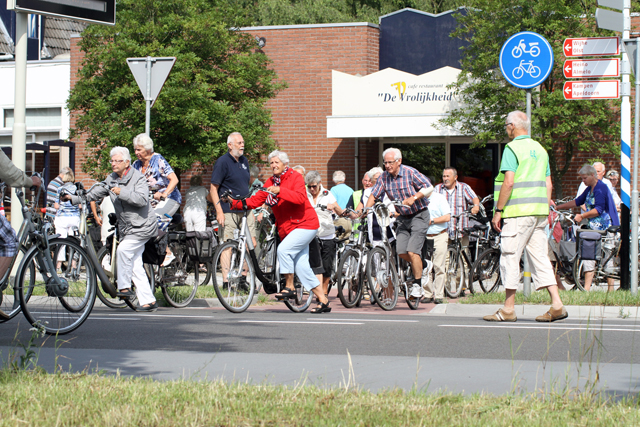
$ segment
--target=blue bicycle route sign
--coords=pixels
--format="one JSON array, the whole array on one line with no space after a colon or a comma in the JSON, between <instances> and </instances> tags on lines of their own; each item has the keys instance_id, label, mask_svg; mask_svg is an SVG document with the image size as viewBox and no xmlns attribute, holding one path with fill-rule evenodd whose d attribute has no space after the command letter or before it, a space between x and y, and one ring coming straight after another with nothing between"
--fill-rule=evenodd
<instances>
[{"instance_id":1,"label":"blue bicycle route sign","mask_svg":"<svg viewBox=\"0 0 640 427\"><path fill-rule=\"evenodd\" d=\"M503 45L500 54L500 68L503 75L510 84L516 87L524 89L530 89L539 85L549 76L553 67L554 59L553 51L548 41L542 36L536 33L526 31L512 35Z\"/></svg>"}]
</instances>

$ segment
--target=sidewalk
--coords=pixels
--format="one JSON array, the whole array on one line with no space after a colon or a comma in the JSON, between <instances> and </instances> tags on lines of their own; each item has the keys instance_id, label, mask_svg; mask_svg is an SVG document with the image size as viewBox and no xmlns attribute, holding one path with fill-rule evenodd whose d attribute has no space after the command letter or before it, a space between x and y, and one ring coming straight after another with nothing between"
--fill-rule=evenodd
<instances>
[{"instance_id":1,"label":"sidewalk","mask_svg":"<svg viewBox=\"0 0 640 427\"><path fill-rule=\"evenodd\" d=\"M620 319L635 320L640 318L640 307L596 306L571 306L567 305L566 308L569 315L569 319ZM479 304L463 304L455 303L453 304L441 304L434 307L428 314L435 315L457 317L470 317L481 318L486 315L494 313L503 305ZM546 305L539 305L528 304L524 305L516 305L516 314L519 319L533 319L538 316L545 313L550 307Z\"/></svg>"}]
</instances>

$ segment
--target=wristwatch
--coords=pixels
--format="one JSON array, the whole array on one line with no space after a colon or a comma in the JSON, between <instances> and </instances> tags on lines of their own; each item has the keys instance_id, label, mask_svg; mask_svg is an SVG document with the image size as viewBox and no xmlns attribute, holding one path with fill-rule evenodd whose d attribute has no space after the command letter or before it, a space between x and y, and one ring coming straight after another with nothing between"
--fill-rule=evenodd
<instances>
[{"instance_id":1,"label":"wristwatch","mask_svg":"<svg viewBox=\"0 0 640 427\"><path fill-rule=\"evenodd\" d=\"M502 213L504 209L500 209L496 208L495 211L496 213L500 212L498 213Z\"/></svg>"},{"instance_id":2,"label":"wristwatch","mask_svg":"<svg viewBox=\"0 0 640 427\"><path fill-rule=\"evenodd\" d=\"M417 202L418 198L415 194L413 197L415 202L416 200Z\"/></svg>"}]
</instances>

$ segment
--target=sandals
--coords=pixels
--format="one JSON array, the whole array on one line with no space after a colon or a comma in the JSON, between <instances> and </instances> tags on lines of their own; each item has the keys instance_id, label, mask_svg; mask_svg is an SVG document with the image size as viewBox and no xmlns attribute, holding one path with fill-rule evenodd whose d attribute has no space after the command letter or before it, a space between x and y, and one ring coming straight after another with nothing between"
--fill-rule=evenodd
<instances>
[{"instance_id":1,"label":"sandals","mask_svg":"<svg viewBox=\"0 0 640 427\"><path fill-rule=\"evenodd\" d=\"M135 295L132 291L131 288L125 288L117 291L116 296L121 298L122 299L126 299L130 298Z\"/></svg>"},{"instance_id":2,"label":"sandals","mask_svg":"<svg viewBox=\"0 0 640 427\"><path fill-rule=\"evenodd\" d=\"M282 289L279 293L275 294L276 299L280 301L290 298L295 298L295 291L291 289L287 288Z\"/></svg>"},{"instance_id":3,"label":"sandals","mask_svg":"<svg viewBox=\"0 0 640 427\"><path fill-rule=\"evenodd\" d=\"M324 312L328 313L331 312L331 308L329 304L331 304L328 302L326 303L322 303L320 304L315 308L310 311L310 313L317 314L324 313Z\"/></svg>"}]
</instances>

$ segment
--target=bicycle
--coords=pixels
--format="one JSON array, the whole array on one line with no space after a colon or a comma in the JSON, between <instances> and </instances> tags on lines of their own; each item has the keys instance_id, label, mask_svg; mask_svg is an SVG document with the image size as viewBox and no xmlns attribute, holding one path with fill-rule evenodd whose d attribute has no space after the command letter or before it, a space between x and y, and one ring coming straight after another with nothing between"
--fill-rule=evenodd
<instances>
[{"instance_id":1,"label":"bicycle","mask_svg":"<svg viewBox=\"0 0 640 427\"><path fill-rule=\"evenodd\" d=\"M365 272L367 255L371 248L371 245L368 240L367 223L366 215L361 220L357 228L358 232L357 239L354 243L348 243L339 259L335 279L338 297L345 308L352 308L358 305L361 301L365 287L368 286ZM355 213L350 208L345 209L346 214Z\"/></svg>"},{"instance_id":2,"label":"bicycle","mask_svg":"<svg viewBox=\"0 0 640 427\"><path fill-rule=\"evenodd\" d=\"M244 209L240 228L234 231L234 238L219 245L214 255L212 271L213 275L213 285L220 303L228 310L235 313L244 312L251 304L256 291L256 278L261 282L266 293L276 293L284 288L284 278L280 275L277 257L277 248L279 240L275 224L273 224L269 233L265 238L266 244L262 255L264 270L257 258L247 223L248 209ZM294 280L295 297L283 300L287 307L294 312L304 312L312 302L311 293L305 290L298 280ZM220 197L226 197L236 200L245 200L249 195L240 198L232 196L230 191L226 191ZM264 188L260 188L261 191L268 191Z\"/></svg>"},{"instance_id":3,"label":"bicycle","mask_svg":"<svg viewBox=\"0 0 640 427\"><path fill-rule=\"evenodd\" d=\"M411 298L411 291L408 286L413 282L413 286L421 286L414 282L411 265L400 257L391 243L385 231L390 224L389 210L384 203L377 200L372 209L382 230L382 245L372 248L369 252L366 265L366 275L371 295L383 310L393 310L396 306L400 288L401 286L408 306L414 310L418 308L421 298ZM397 202L393 203L397 206L405 206Z\"/></svg>"},{"instance_id":4,"label":"bicycle","mask_svg":"<svg viewBox=\"0 0 640 427\"><path fill-rule=\"evenodd\" d=\"M116 214L112 213L106 218L111 226L110 234L107 239L107 244L103 246L96 252L95 245L88 226L87 220L90 212L89 203L87 199L87 193L81 183L76 183L78 190L76 195L80 198L80 222L77 232L68 237L74 239L85 250L94 269L101 286L96 286L96 294L98 298L105 306L116 309L127 306L135 311L137 306L135 294L130 298L122 299L116 296L117 292L117 279L116 252L119 239L116 226L117 220ZM145 264L144 266L152 291L155 292L155 279L151 265ZM106 187L103 182L97 182L90 188L89 193L97 186Z\"/></svg>"},{"instance_id":5,"label":"bicycle","mask_svg":"<svg viewBox=\"0 0 640 427\"><path fill-rule=\"evenodd\" d=\"M595 267L593 276L592 285L599 286L607 283L607 279L620 280L620 265L618 256L620 249L621 242L620 233L620 226L611 226L604 230L579 229L578 240L581 232L589 232L596 233L601 235L602 243L600 250L600 259L595 261ZM573 277L576 287L582 291L587 290L584 288L585 282L584 262L578 252L575 258L573 266Z\"/></svg>"},{"instance_id":6,"label":"bicycle","mask_svg":"<svg viewBox=\"0 0 640 427\"><path fill-rule=\"evenodd\" d=\"M484 231L489 227L485 225L481 226L466 227L461 230L456 227L454 233L454 237L448 247L445 285L444 290L448 298L458 298L464 289L466 271L470 272L473 264L471 258L468 247L462 247L462 240L464 236L469 236L477 231ZM451 220L455 219L457 224L462 216L469 215L469 212L464 212L458 215L452 216ZM469 267L465 271L465 263ZM469 278L473 276L469 272ZM480 235L476 233L476 238Z\"/></svg>"},{"instance_id":7,"label":"bicycle","mask_svg":"<svg viewBox=\"0 0 640 427\"><path fill-rule=\"evenodd\" d=\"M91 313L96 297L96 287L95 271L89 256L75 239L62 239L55 236L49 236L46 224L40 229L34 225L34 213L24 204L22 191L17 189L16 193L21 202L24 219L21 229L25 228L29 239L33 244L26 252L17 270L15 280L15 293L20 302L21 310L28 322L35 327L42 327L47 334L66 334L81 326ZM56 267L59 252L66 254L66 263L63 270L58 273Z\"/></svg>"}]
</instances>

